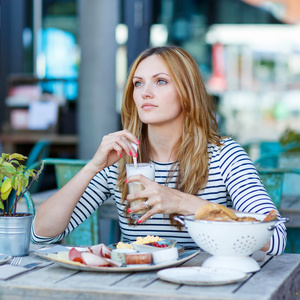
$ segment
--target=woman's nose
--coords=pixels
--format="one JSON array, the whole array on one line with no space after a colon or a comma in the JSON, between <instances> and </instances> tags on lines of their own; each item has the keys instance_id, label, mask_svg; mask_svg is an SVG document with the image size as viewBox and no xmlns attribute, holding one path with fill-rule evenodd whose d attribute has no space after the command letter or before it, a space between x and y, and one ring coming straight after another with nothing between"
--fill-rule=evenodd
<instances>
[{"instance_id":1,"label":"woman's nose","mask_svg":"<svg viewBox=\"0 0 300 300\"><path fill-rule=\"evenodd\" d=\"M142 97L145 98L151 98L153 97L153 93L149 85L146 84L143 89L142 93Z\"/></svg>"}]
</instances>

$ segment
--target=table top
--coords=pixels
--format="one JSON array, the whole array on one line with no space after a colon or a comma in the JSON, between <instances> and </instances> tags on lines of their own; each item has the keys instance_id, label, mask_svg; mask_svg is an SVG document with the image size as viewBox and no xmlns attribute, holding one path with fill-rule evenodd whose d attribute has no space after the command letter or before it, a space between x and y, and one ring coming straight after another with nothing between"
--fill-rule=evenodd
<instances>
[{"instance_id":1,"label":"table top","mask_svg":"<svg viewBox=\"0 0 300 300\"><path fill-rule=\"evenodd\" d=\"M1 300L12 299L20 299L24 300L39 299L124 299L183 299L187 300L206 299L296 299L300 289L300 254L285 254L275 257L267 257L261 264L261 270L248 276L243 282L218 286L195 286L171 283L162 280L157 277L157 271L110 273L78 271L64 268L55 263L47 261L31 252L29 256L23 258L22 265L34 262L44 262L39 267L5 280L0 280L0 296ZM196 256L179 267L190 266L200 266L209 255L201 252ZM31 245L31 250L41 248L41 245Z\"/></svg>"}]
</instances>

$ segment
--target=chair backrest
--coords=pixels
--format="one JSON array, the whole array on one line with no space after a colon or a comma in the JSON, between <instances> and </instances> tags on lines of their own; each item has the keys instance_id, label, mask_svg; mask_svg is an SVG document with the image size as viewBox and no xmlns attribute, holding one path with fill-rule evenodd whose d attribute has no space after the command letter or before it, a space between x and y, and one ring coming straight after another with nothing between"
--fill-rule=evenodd
<instances>
[{"instance_id":1,"label":"chair backrest","mask_svg":"<svg viewBox=\"0 0 300 300\"><path fill-rule=\"evenodd\" d=\"M44 158L49 156L51 142L48 140L39 140L33 147L29 153L27 161L26 160L26 165L27 167L38 161L42 160Z\"/></svg>"},{"instance_id":2,"label":"chair backrest","mask_svg":"<svg viewBox=\"0 0 300 300\"><path fill-rule=\"evenodd\" d=\"M284 176L284 172L280 170L274 169L266 169L264 170L258 170L259 174L260 177L266 189L266 190L273 201L277 209L280 209L281 201L283 186Z\"/></svg>"},{"instance_id":3,"label":"chair backrest","mask_svg":"<svg viewBox=\"0 0 300 300\"><path fill-rule=\"evenodd\" d=\"M24 195L26 201L28 212L29 213L33 213L31 214L35 215L35 208L33 200L29 191L27 191Z\"/></svg>"},{"instance_id":4,"label":"chair backrest","mask_svg":"<svg viewBox=\"0 0 300 300\"><path fill-rule=\"evenodd\" d=\"M44 161L45 165L54 165L57 186L59 189L62 187L76 175L88 162L88 160L72 159L49 158L48 159L47 157Z\"/></svg>"},{"instance_id":5,"label":"chair backrest","mask_svg":"<svg viewBox=\"0 0 300 300\"><path fill-rule=\"evenodd\" d=\"M283 147L280 143L279 141L252 141L247 143L242 145L242 146L251 158L254 151L256 157L259 156L272 153L280 153L283 151Z\"/></svg>"},{"instance_id":6,"label":"chair backrest","mask_svg":"<svg viewBox=\"0 0 300 300\"><path fill-rule=\"evenodd\" d=\"M280 210L282 196L284 188L284 184L287 179L287 175L293 175L297 176L298 180L300 179L299 174L300 176L300 170L296 169L258 169L258 172L261 179L269 195L273 201L278 210L279 208Z\"/></svg>"},{"instance_id":7,"label":"chair backrest","mask_svg":"<svg viewBox=\"0 0 300 300\"><path fill-rule=\"evenodd\" d=\"M99 210L97 209L90 217L81 224L70 234L66 238L66 243L70 245L94 245L100 243L99 222ZM55 175L58 189L62 187L78 173L86 164L89 160L71 159L49 158L43 159L45 166L49 165L53 165L55 169ZM29 167L31 168L36 168L42 163L40 162L36 163Z\"/></svg>"},{"instance_id":8,"label":"chair backrest","mask_svg":"<svg viewBox=\"0 0 300 300\"><path fill-rule=\"evenodd\" d=\"M289 145L285 147L283 152L279 153L275 153L267 154L263 155L254 162L255 166L259 169L264 168L289 169L300 170L300 148L298 148L300 145L299 143ZM296 174L286 174L284 182L283 193L286 195L294 196L300 194L300 190L299 179Z\"/></svg>"},{"instance_id":9,"label":"chair backrest","mask_svg":"<svg viewBox=\"0 0 300 300\"><path fill-rule=\"evenodd\" d=\"M253 162L257 168L278 168L279 160L279 154L277 153L268 153L261 156Z\"/></svg>"},{"instance_id":10,"label":"chair backrest","mask_svg":"<svg viewBox=\"0 0 300 300\"><path fill-rule=\"evenodd\" d=\"M300 152L300 142L293 142L289 143L283 146L282 152Z\"/></svg>"},{"instance_id":11,"label":"chair backrest","mask_svg":"<svg viewBox=\"0 0 300 300\"><path fill-rule=\"evenodd\" d=\"M28 168L35 163L40 161L45 158L49 156L51 143L49 140L39 140L33 147L30 152L28 156L28 158L26 162L26 165ZM40 175L39 180L34 182L31 187L30 190L31 193L35 193L39 191L40 189L42 180L44 176L44 172L43 171Z\"/></svg>"}]
</instances>

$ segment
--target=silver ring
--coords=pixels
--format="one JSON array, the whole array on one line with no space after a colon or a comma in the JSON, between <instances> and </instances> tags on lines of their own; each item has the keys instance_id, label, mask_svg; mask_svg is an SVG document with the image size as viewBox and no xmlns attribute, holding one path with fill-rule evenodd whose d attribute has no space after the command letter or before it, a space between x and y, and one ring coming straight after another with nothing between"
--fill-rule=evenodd
<instances>
[{"instance_id":1,"label":"silver ring","mask_svg":"<svg viewBox=\"0 0 300 300\"><path fill-rule=\"evenodd\" d=\"M149 209L150 207L148 201L145 201L144 203L146 208Z\"/></svg>"}]
</instances>

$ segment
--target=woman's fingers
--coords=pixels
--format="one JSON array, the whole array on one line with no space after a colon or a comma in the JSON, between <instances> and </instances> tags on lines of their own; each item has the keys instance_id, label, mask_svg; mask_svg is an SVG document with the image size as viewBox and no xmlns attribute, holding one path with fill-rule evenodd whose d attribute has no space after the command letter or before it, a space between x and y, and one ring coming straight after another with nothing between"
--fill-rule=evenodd
<instances>
[{"instance_id":1,"label":"woman's fingers","mask_svg":"<svg viewBox=\"0 0 300 300\"><path fill-rule=\"evenodd\" d=\"M135 136L128 131L127 130L123 130L118 132L110 134L107 136L103 138L103 142L109 144L107 145L112 144L114 145L113 149L117 152L118 156L120 156L124 153L131 156L135 154L136 153L134 147L130 144L134 143L138 146L139 143Z\"/></svg>"},{"instance_id":2,"label":"woman's fingers","mask_svg":"<svg viewBox=\"0 0 300 300\"><path fill-rule=\"evenodd\" d=\"M143 223L144 222L148 219L152 217L154 214L158 213L157 211L156 213L154 209L151 209L148 211L143 215L139 218L138 223L139 224Z\"/></svg>"},{"instance_id":3,"label":"woman's fingers","mask_svg":"<svg viewBox=\"0 0 300 300\"><path fill-rule=\"evenodd\" d=\"M153 215L161 212L158 205L152 205L150 201L146 199L145 200L145 201L130 207L130 208L127 212L131 213L135 213L142 210L149 209L144 215L142 215L138 222L139 223L141 223L145 221L149 218L153 216ZM133 201L135 200L132 200L129 202Z\"/></svg>"},{"instance_id":4,"label":"woman's fingers","mask_svg":"<svg viewBox=\"0 0 300 300\"><path fill-rule=\"evenodd\" d=\"M117 162L119 158L126 154L131 156L133 155L137 157L134 147L130 144L135 143L138 147L139 142L135 136L127 130L123 130L121 131L115 132L107 135L103 137L102 141L98 149L93 158L93 165L100 170Z\"/></svg>"},{"instance_id":5,"label":"woman's fingers","mask_svg":"<svg viewBox=\"0 0 300 300\"><path fill-rule=\"evenodd\" d=\"M137 175L132 175L128 177L126 182L129 184L130 183L138 181L139 182L146 188L147 187L151 184L157 184L152 180L151 180L143 175L141 174L135 174Z\"/></svg>"},{"instance_id":6,"label":"woman's fingers","mask_svg":"<svg viewBox=\"0 0 300 300\"><path fill-rule=\"evenodd\" d=\"M138 223L142 223L155 214L160 213L165 213L163 206L162 199L161 195L165 187L162 187L157 183L153 181L142 175L135 175L128 177L127 182L129 184L137 181L144 185L145 189L143 190L128 194L127 197L127 201L130 202L141 199L146 200L129 208L128 213L133 213L149 208L149 210L140 218Z\"/></svg>"}]
</instances>

